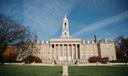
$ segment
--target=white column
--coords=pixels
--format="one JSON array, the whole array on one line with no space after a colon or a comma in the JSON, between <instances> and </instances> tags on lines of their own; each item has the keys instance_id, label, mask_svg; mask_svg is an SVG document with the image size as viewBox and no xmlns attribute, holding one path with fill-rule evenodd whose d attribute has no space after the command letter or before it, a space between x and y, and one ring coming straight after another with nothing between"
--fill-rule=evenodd
<instances>
[{"instance_id":1,"label":"white column","mask_svg":"<svg viewBox=\"0 0 128 76\"><path fill-rule=\"evenodd\" d=\"M67 48L68 54L68 62L69 60L70 55L69 44L67 44Z\"/></svg>"},{"instance_id":2,"label":"white column","mask_svg":"<svg viewBox=\"0 0 128 76\"><path fill-rule=\"evenodd\" d=\"M61 43L60 46L60 53L61 61L62 61L63 54L62 50L63 52L62 45Z\"/></svg>"},{"instance_id":3,"label":"white column","mask_svg":"<svg viewBox=\"0 0 128 76\"><path fill-rule=\"evenodd\" d=\"M57 47L55 43L55 55L54 53L55 57L55 61L57 58Z\"/></svg>"},{"instance_id":4,"label":"white column","mask_svg":"<svg viewBox=\"0 0 128 76\"><path fill-rule=\"evenodd\" d=\"M70 54L70 58L72 61L72 50L71 43L69 47Z\"/></svg>"},{"instance_id":5,"label":"white column","mask_svg":"<svg viewBox=\"0 0 128 76\"><path fill-rule=\"evenodd\" d=\"M75 44L75 49L76 47L75 51L76 49L76 59L78 59L78 51L77 44Z\"/></svg>"},{"instance_id":6,"label":"white column","mask_svg":"<svg viewBox=\"0 0 128 76\"><path fill-rule=\"evenodd\" d=\"M56 43L56 51L55 49L56 53L55 56L56 54L56 59L58 59L58 47Z\"/></svg>"},{"instance_id":7,"label":"white column","mask_svg":"<svg viewBox=\"0 0 128 76\"><path fill-rule=\"evenodd\" d=\"M59 49L60 53L60 58L58 58L62 60L62 47L60 43L59 47L60 45L60 51Z\"/></svg>"},{"instance_id":8,"label":"white column","mask_svg":"<svg viewBox=\"0 0 128 76\"><path fill-rule=\"evenodd\" d=\"M46 56L47 52L46 54L47 50L47 43L44 48L46 49L44 51L46 52L44 53L45 55L44 54L46 60L47 57Z\"/></svg>"},{"instance_id":9,"label":"white column","mask_svg":"<svg viewBox=\"0 0 128 76\"><path fill-rule=\"evenodd\" d=\"M52 59L52 47L50 43L50 59Z\"/></svg>"},{"instance_id":10,"label":"white column","mask_svg":"<svg viewBox=\"0 0 128 76\"><path fill-rule=\"evenodd\" d=\"M54 53L54 61L55 59L55 43L54 45L53 51Z\"/></svg>"},{"instance_id":11,"label":"white column","mask_svg":"<svg viewBox=\"0 0 128 76\"><path fill-rule=\"evenodd\" d=\"M62 44L62 60L64 60L64 44Z\"/></svg>"},{"instance_id":12,"label":"white column","mask_svg":"<svg viewBox=\"0 0 128 76\"><path fill-rule=\"evenodd\" d=\"M57 47L55 43L55 61L57 58Z\"/></svg>"},{"instance_id":13,"label":"white column","mask_svg":"<svg viewBox=\"0 0 128 76\"><path fill-rule=\"evenodd\" d=\"M73 44L71 44L72 52L72 60L74 60L74 53Z\"/></svg>"},{"instance_id":14,"label":"white column","mask_svg":"<svg viewBox=\"0 0 128 76\"><path fill-rule=\"evenodd\" d=\"M59 60L61 56L62 57L61 55L62 49L61 50L61 45L59 43Z\"/></svg>"},{"instance_id":15,"label":"white column","mask_svg":"<svg viewBox=\"0 0 128 76\"><path fill-rule=\"evenodd\" d=\"M45 47L44 53L45 55L44 56L46 60L46 55L47 45L45 45L44 49Z\"/></svg>"},{"instance_id":16,"label":"white column","mask_svg":"<svg viewBox=\"0 0 128 76\"><path fill-rule=\"evenodd\" d=\"M67 57L67 47L65 43L64 48L64 58L66 61Z\"/></svg>"},{"instance_id":17,"label":"white column","mask_svg":"<svg viewBox=\"0 0 128 76\"><path fill-rule=\"evenodd\" d=\"M60 49L59 45L58 43L57 50L58 54L57 57L59 61L60 54L59 51L60 53L59 47Z\"/></svg>"},{"instance_id":18,"label":"white column","mask_svg":"<svg viewBox=\"0 0 128 76\"><path fill-rule=\"evenodd\" d=\"M68 59L68 45L66 43L66 62Z\"/></svg>"}]
</instances>

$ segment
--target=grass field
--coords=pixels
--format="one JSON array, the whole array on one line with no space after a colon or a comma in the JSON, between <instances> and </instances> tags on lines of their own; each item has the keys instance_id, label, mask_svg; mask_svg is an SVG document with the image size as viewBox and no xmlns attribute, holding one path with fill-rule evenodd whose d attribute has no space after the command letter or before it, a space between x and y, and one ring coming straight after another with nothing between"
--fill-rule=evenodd
<instances>
[{"instance_id":1,"label":"grass field","mask_svg":"<svg viewBox=\"0 0 128 76\"><path fill-rule=\"evenodd\" d=\"M44 67L40 66L4 66L0 67L0 76L60 76L61 74L61 69L63 68L59 67L55 67L43 66Z\"/></svg>"},{"instance_id":2,"label":"grass field","mask_svg":"<svg viewBox=\"0 0 128 76\"><path fill-rule=\"evenodd\" d=\"M62 69L63 68L59 66L57 67L51 66L53 67L43 66L0 66L0 76L61 76ZM97 66L99 67L95 66L86 66L82 67L73 66L69 67L69 76L128 76L128 66Z\"/></svg>"},{"instance_id":3,"label":"grass field","mask_svg":"<svg viewBox=\"0 0 128 76\"><path fill-rule=\"evenodd\" d=\"M85 66L83 67L71 67L69 68L70 76L128 76L128 66L97 66L99 67L95 66Z\"/></svg>"}]
</instances>

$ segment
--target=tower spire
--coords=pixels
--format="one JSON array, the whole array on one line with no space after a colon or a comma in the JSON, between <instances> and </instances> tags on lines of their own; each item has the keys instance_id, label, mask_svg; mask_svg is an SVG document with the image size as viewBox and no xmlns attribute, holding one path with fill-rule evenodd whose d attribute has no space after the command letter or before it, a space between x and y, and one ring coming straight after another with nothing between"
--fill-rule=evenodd
<instances>
[{"instance_id":1,"label":"tower spire","mask_svg":"<svg viewBox=\"0 0 128 76\"><path fill-rule=\"evenodd\" d=\"M65 18L67 18L67 15L65 13Z\"/></svg>"},{"instance_id":2,"label":"tower spire","mask_svg":"<svg viewBox=\"0 0 128 76\"><path fill-rule=\"evenodd\" d=\"M69 23L66 13L63 20L62 29L62 38L66 38L70 37L69 32L69 26L68 25Z\"/></svg>"}]
</instances>

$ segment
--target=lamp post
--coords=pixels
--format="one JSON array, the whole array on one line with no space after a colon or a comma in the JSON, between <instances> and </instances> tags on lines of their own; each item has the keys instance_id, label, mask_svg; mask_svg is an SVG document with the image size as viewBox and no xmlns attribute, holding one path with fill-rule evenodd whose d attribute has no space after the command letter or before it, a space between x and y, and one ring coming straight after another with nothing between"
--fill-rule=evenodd
<instances>
[{"instance_id":1,"label":"lamp post","mask_svg":"<svg viewBox=\"0 0 128 76\"><path fill-rule=\"evenodd\" d=\"M65 57L64 59L63 62L64 60L63 64L64 62L63 67L63 71L62 76L69 76L68 71L68 63L67 56L65 61Z\"/></svg>"}]
</instances>

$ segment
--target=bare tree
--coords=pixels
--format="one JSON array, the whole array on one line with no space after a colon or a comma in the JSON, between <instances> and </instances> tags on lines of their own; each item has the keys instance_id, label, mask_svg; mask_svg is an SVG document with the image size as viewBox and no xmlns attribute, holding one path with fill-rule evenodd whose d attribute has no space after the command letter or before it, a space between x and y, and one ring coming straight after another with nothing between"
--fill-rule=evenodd
<instances>
[{"instance_id":1,"label":"bare tree","mask_svg":"<svg viewBox=\"0 0 128 76\"><path fill-rule=\"evenodd\" d=\"M20 44L19 42L17 46L18 48L17 57L16 57L18 61L21 61L28 56L33 55L33 53L37 51L38 49L36 45L37 45L37 43L35 39L34 41L32 37L31 39L29 38L25 39L25 40L20 42Z\"/></svg>"},{"instance_id":2,"label":"bare tree","mask_svg":"<svg viewBox=\"0 0 128 76\"><path fill-rule=\"evenodd\" d=\"M128 37L120 36L116 38L115 41L117 53L117 59L126 63L127 65L128 59Z\"/></svg>"},{"instance_id":3,"label":"bare tree","mask_svg":"<svg viewBox=\"0 0 128 76\"><path fill-rule=\"evenodd\" d=\"M20 50L22 50L22 52L20 51L17 51L17 54L23 53L27 52L30 53L30 47L34 46L33 45L31 39L28 37L30 37L30 33L26 27L22 25L17 24L16 21L10 19L10 18L3 15L0 15L0 62L3 63L4 61L3 57L2 55L5 50L7 46L8 45L14 43L12 44L16 44L18 50L20 47Z\"/></svg>"}]
</instances>

